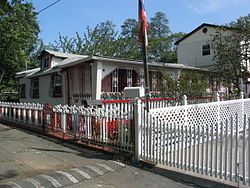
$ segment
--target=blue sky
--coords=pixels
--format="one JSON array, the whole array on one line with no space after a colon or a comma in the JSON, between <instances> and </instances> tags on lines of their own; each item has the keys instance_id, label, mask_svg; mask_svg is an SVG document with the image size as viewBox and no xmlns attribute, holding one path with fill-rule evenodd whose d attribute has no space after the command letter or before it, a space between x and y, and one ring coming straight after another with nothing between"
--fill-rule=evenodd
<instances>
[{"instance_id":1,"label":"blue sky","mask_svg":"<svg viewBox=\"0 0 250 188\"><path fill-rule=\"evenodd\" d=\"M101 22L108 20L113 21L119 30L123 22L128 18L132 18L137 19L138 5L138 0L61 0L60 2L42 12L38 16L38 20L41 30L40 37L46 42L52 42L58 39L59 34L70 36L74 36L75 32L83 33L88 25L92 27ZM155 13L159 11L164 12L169 20L169 25L170 29L173 33L178 32L183 32L187 33L191 31L202 23L220 24L224 24L235 20L241 16L246 16L250 11L250 4L249 0L145 0L145 5L148 19L154 16ZM37 12L50 4L57 0L32 0Z\"/></svg>"}]
</instances>

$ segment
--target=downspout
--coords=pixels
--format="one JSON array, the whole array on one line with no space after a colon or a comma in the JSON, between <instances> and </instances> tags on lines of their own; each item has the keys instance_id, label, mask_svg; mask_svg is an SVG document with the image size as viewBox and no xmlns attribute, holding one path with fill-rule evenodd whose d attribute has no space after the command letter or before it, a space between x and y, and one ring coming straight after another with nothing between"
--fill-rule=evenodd
<instances>
[{"instance_id":1,"label":"downspout","mask_svg":"<svg viewBox=\"0 0 250 188\"><path fill-rule=\"evenodd\" d=\"M66 97L66 80L65 75L61 73L62 69L58 69L57 74L58 72L58 76L59 74L63 79L63 85L62 83L63 91L63 102L65 106L67 104Z\"/></svg>"}]
</instances>

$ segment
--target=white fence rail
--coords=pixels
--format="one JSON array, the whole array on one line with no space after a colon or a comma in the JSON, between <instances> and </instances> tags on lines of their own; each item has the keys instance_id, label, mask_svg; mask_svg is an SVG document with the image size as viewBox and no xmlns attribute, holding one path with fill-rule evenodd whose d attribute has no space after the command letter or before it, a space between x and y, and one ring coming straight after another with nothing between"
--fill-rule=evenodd
<instances>
[{"instance_id":1,"label":"white fence rail","mask_svg":"<svg viewBox=\"0 0 250 188\"><path fill-rule=\"evenodd\" d=\"M216 102L204 104L188 105L164 108L156 109L151 109L148 113L144 111L141 120L138 132L140 139L138 148L140 149L138 156L142 160L150 161L156 163L178 168L231 181L239 182L250 185L249 177L250 173L249 162L250 164L250 132L249 128L250 124L250 99L239 99L230 101Z\"/></svg>"}]
</instances>

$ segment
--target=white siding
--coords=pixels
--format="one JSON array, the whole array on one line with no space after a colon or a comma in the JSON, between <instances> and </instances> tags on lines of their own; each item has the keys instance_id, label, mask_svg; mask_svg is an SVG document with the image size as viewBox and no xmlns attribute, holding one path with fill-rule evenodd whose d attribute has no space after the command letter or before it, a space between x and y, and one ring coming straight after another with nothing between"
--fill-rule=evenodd
<instances>
[{"instance_id":1,"label":"white siding","mask_svg":"<svg viewBox=\"0 0 250 188\"><path fill-rule=\"evenodd\" d=\"M203 56L202 53L202 45L209 44L211 43L212 35L214 35L216 31L216 29L212 27L210 27L204 26L209 30L205 33L203 33L202 30L204 27L199 30L191 35L187 38L180 42L177 48L177 53L178 63L182 64L186 64L190 66L200 67L204 67L208 66L213 65L213 52L211 48L210 55Z\"/></svg>"},{"instance_id":2,"label":"white siding","mask_svg":"<svg viewBox=\"0 0 250 188\"><path fill-rule=\"evenodd\" d=\"M46 75L46 76L39 77L39 98L35 99L34 98L30 98L30 91L31 79L20 79L20 84L26 84L26 98L22 98L21 97L20 102L35 103L39 103L44 104L48 103L53 105L60 104L64 104L63 96L62 98L53 98L49 97L50 78L50 75Z\"/></svg>"},{"instance_id":3,"label":"white siding","mask_svg":"<svg viewBox=\"0 0 250 188\"><path fill-rule=\"evenodd\" d=\"M53 67L55 65L59 63L65 59L57 57L52 56L51 66Z\"/></svg>"}]
</instances>

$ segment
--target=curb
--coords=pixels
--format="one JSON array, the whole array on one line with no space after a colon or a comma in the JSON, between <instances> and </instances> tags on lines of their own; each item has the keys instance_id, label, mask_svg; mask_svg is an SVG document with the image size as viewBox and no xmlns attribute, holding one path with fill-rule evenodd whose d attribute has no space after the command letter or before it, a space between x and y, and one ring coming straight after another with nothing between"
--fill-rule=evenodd
<instances>
[{"instance_id":1,"label":"curb","mask_svg":"<svg viewBox=\"0 0 250 188\"><path fill-rule=\"evenodd\" d=\"M54 188L67 186L79 183L88 180L92 179L96 177L104 175L111 172L115 172L120 170L123 168L125 168L125 164L120 162L114 161L106 161L102 163L97 163L92 165L88 165L83 167L70 169L68 170L62 171L58 171L48 174L43 174L36 176L28 178L14 182L8 182L10 183L0 185L0 188Z\"/></svg>"},{"instance_id":2,"label":"curb","mask_svg":"<svg viewBox=\"0 0 250 188\"><path fill-rule=\"evenodd\" d=\"M156 173L163 176L167 177L175 181L181 182L190 183L197 186L207 188L215 188L213 187L220 188L235 188L239 187L244 188L247 188L248 186L240 184L238 187L238 182L233 182L227 181L223 179L219 179L214 177L207 176L192 172L188 171L186 171L163 165L156 165L152 168L147 170L149 170L151 172Z\"/></svg>"}]
</instances>

